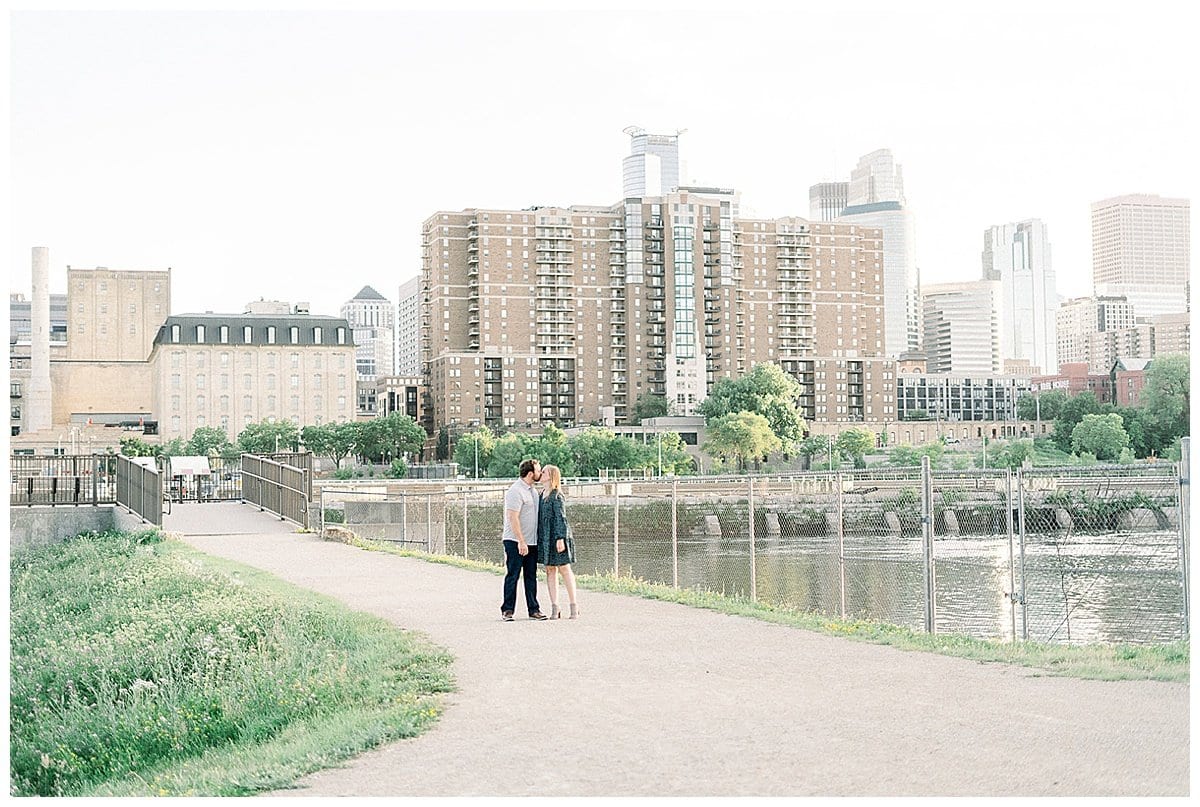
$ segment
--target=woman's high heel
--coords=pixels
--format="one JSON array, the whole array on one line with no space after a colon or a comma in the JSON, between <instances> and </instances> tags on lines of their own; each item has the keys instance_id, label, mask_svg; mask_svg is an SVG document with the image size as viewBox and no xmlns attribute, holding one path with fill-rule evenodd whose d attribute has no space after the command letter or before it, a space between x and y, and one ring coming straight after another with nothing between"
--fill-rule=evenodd
<instances>
[{"instance_id":1,"label":"woman's high heel","mask_svg":"<svg viewBox=\"0 0 1200 807\"><path fill-rule=\"evenodd\" d=\"M559 608L556 604L552 604L551 608L551 612L549 616L550 619L561 619L561 613Z\"/></svg>"},{"instance_id":2,"label":"woman's high heel","mask_svg":"<svg viewBox=\"0 0 1200 807\"><path fill-rule=\"evenodd\" d=\"M569 607L570 607L570 612L569 619L576 619L578 615L577 605L575 603L571 603Z\"/></svg>"}]
</instances>

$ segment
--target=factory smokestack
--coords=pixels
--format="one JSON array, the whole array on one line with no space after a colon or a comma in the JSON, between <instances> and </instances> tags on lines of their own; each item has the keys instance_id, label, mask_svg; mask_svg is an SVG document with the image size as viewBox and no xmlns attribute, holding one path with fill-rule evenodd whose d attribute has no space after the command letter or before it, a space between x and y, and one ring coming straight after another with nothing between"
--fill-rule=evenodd
<instances>
[{"instance_id":1,"label":"factory smokestack","mask_svg":"<svg viewBox=\"0 0 1200 807\"><path fill-rule=\"evenodd\" d=\"M35 246L32 251L31 352L31 373L26 425L28 431L32 433L51 429L52 411L52 400L50 376L50 304L48 248Z\"/></svg>"}]
</instances>

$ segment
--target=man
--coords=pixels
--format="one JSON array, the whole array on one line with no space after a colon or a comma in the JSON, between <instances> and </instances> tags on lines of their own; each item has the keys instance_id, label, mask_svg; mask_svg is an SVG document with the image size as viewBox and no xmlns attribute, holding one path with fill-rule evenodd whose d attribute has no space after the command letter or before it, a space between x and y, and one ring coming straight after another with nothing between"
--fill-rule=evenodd
<instances>
[{"instance_id":1,"label":"man","mask_svg":"<svg viewBox=\"0 0 1200 807\"><path fill-rule=\"evenodd\" d=\"M524 460L519 467L519 479L510 487L505 496L504 507L503 544L507 569L503 587L502 620L513 621L516 599L518 578L523 574L526 603L530 619L537 620L548 619L540 611L537 599L537 531L540 497L533 486L541 477L540 463L536 460Z\"/></svg>"}]
</instances>

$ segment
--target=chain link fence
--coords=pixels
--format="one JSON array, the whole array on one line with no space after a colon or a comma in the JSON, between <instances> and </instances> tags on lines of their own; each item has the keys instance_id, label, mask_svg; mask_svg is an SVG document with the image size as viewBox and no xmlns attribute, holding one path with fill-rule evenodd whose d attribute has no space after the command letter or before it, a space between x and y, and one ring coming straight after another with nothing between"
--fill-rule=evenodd
<instances>
[{"instance_id":1,"label":"chain link fence","mask_svg":"<svg viewBox=\"0 0 1200 807\"><path fill-rule=\"evenodd\" d=\"M740 477L687 477L640 480L573 480L566 483L567 515L575 537L578 573L622 576L679 588L702 589L828 615L883 621L916 629L993 639L1062 642L1164 642L1186 637L1187 518L1182 505L1186 476L1177 465L1003 471L933 472L923 468ZM336 522L358 535L426 551L503 564L501 541L504 494L511 482L441 481L323 485L319 507L325 523Z\"/></svg>"}]
</instances>

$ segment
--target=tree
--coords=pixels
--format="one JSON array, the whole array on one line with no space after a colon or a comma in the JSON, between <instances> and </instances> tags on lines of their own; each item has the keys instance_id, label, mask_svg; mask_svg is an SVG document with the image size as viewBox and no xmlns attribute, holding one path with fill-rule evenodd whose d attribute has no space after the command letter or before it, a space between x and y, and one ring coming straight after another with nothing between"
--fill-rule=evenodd
<instances>
[{"instance_id":1,"label":"tree","mask_svg":"<svg viewBox=\"0 0 1200 807\"><path fill-rule=\"evenodd\" d=\"M919 447L903 445L893 448L888 455L888 464L897 467L914 467L921 466L923 458L929 457L931 468L936 468L942 463L944 456L944 446L941 442L935 441Z\"/></svg>"},{"instance_id":2,"label":"tree","mask_svg":"<svg viewBox=\"0 0 1200 807\"><path fill-rule=\"evenodd\" d=\"M151 444L137 437L122 437L120 440L120 453L127 457L155 457L162 456L163 447L161 445Z\"/></svg>"},{"instance_id":3,"label":"tree","mask_svg":"<svg viewBox=\"0 0 1200 807\"><path fill-rule=\"evenodd\" d=\"M487 470L487 476L493 478L517 478L520 463L531 456L529 452L529 440L522 434L511 432L498 438L492 451Z\"/></svg>"},{"instance_id":4,"label":"tree","mask_svg":"<svg viewBox=\"0 0 1200 807\"><path fill-rule=\"evenodd\" d=\"M1071 442L1073 450L1082 456L1086 452L1094 455L1097 459L1110 461L1118 459L1122 451L1129 446L1129 437L1125 430L1120 415L1113 413L1103 415L1089 414L1084 416L1079 424L1074 427L1071 436Z\"/></svg>"},{"instance_id":5,"label":"tree","mask_svg":"<svg viewBox=\"0 0 1200 807\"><path fill-rule=\"evenodd\" d=\"M664 396L647 393L642 394L635 403L630 421L633 425L637 425L646 419L667 416L670 411L670 406Z\"/></svg>"},{"instance_id":6,"label":"tree","mask_svg":"<svg viewBox=\"0 0 1200 807\"><path fill-rule=\"evenodd\" d=\"M1163 454L1176 439L1189 434L1190 401L1189 396L1190 373L1187 356L1179 354L1165 354L1154 359L1147 368L1139 406L1142 411L1143 443L1148 453Z\"/></svg>"},{"instance_id":7,"label":"tree","mask_svg":"<svg viewBox=\"0 0 1200 807\"><path fill-rule=\"evenodd\" d=\"M1052 421L1059 416L1068 398L1067 392L1060 390L1053 390L1048 392L1036 393L1030 393L1018 399L1016 407L1017 417L1022 420L1035 420L1040 419L1044 421Z\"/></svg>"},{"instance_id":8,"label":"tree","mask_svg":"<svg viewBox=\"0 0 1200 807\"><path fill-rule=\"evenodd\" d=\"M315 454L319 456L327 457L335 462L335 468L340 468L342 460L353 452L358 436L358 424L351 422L339 422L305 427L302 431L302 438L305 446Z\"/></svg>"},{"instance_id":9,"label":"tree","mask_svg":"<svg viewBox=\"0 0 1200 807\"><path fill-rule=\"evenodd\" d=\"M576 474L582 477L597 477L601 470L607 469L635 467L638 460L638 446L632 440L619 438L611 430L599 427L591 427L576 435L568 440Z\"/></svg>"},{"instance_id":10,"label":"tree","mask_svg":"<svg viewBox=\"0 0 1200 807\"><path fill-rule=\"evenodd\" d=\"M714 385L709 395L696 410L705 418L709 428L721 417L740 412L758 413L767 420L770 428L784 450L791 451L804 437L806 426L797 404L801 391L800 384L777 364L766 362L755 366L751 372L736 379L722 379Z\"/></svg>"},{"instance_id":11,"label":"tree","mask_svg":"<svg viewBox=\"0 0 1200 807\"><path fill-rule=\"evenodd\" d=\"M796 449L797 453L806 458L810 466L816 461L826 458L831 458L836 448L834 447L835 439L833 435L811 435L798 442Z\"/></svg>"},{"instance_id":12,"label":"tree","mask_svg":"<svg viewBox=\"0 0 1200 807\"><path fill-rule=\"evenodd\" d=\"M267 454L277 451L297 451L300 431L292 421L282 420L272 422L264 421L250 423L238 436L238 444L242 453Z\"/></svg>"},{"instance_id":13,"label":"tree","mask_svg":"<svg viewBox=\"0 0 1200 807\"><path fill-rule=\"evenodd\" d=\"M739 470L745 470L747 459L762 457L780 448L780 440L772 430L769 421L763 416L753 412L740 411L719 417L708 425L708 440L704 449L711 455L722 458L731 457L736 458Z\"/></svg>"},{"instance_id":14,"label":"tree","mask_svg":"<svg viewBox=\"0 0 1200 807\"><path fill-rule=\"evenodd\" d=\"M466 475L474 477L485 476L496 441L495 435L490 428L485 426L461 436L455 446L453 459Z\"/></svg>"},{"instance_id":15,"label":"tree","mask_svg":"<svg viewBox=\"0 0 1200 807\"><path fill-rule=\"evenodd\" d=\"M839 452L852 459L856 468L865 467L864 455L875 447L875 434L864 428L854 427L841 432L838 436L836 442L836 447Z\"/></svg>"},{"instance_id":16,"label":"tree","mask_svg":"<svg viewBox=\"0 0 1200 807\"><path fill-rule=\"evenodd\" d=\"M1066 452L1072 451L1072 431L1087 414L1100 414L1104 412L1104 406L1099 402L1094 393L1087 391L1068 398L1064 403L1058 416L1054 421L1054 431L1053 438L1060 449Z\"/></svg>"},{"instance_id":17,"label":"tree","mask_svg":"<svg viewBox=\"0 0 1200 807\"><path fill-rule=\"evenodd\" d=\"M538 460L543 467L551 464L559 467L563 477L575 475L574 459L565 434L562 429L551 423L546 425L541 436L531 441L528 447L530 457Z\"/></svg>"},{"instance_id":18,"label":"tree","mask_svg":"<svg viewBox=\"0 0 1200 807\"><path fill-rule=\"evenodd\" d=\"M204 426L197 428L188 442L185 449L189 456L205 456L218 455L223 457L235 455L237 452L224 431L217 427Z\"/></svg>"},{"instance_id":19,"label":"tree","mask_svg":"<svg viewBox=\"0 0 1200 807\"><path fill-rule=\"evenodd\" d=\"M990 454L990 459L994 467L1014 469L1022 467L1026 460L1032 460L1036 453L1034 444L1031 439L1018 439L1002 445Z\"/></svg>"},{"instance_id":20,"label":"tree","mask_svg":"<svg viewBox=\"0 0 1200 807\"><path fill-rule=\"evenodd\" d=\"M658 467L661 459L661 472L665 475L681 475L693 473L697 462L688 452L681 436L674 432L665 432L657 435L657 439L653 442L645 444L644 448L652 467ZM637 448L638 444L633 441L629 440Z\"/></svg>"},{"instance_id":21,"label":"tree","mask_svg":"<svg viewBox=\"0 0 1200 807\"><path fill-rule=\"evenodd\" d=\"M425 430L406 414L395 412L385 417L377 419L380 441L385 459L400 458L420 451L424 444L426 436Z\"/></svg>"}]
</instances>

